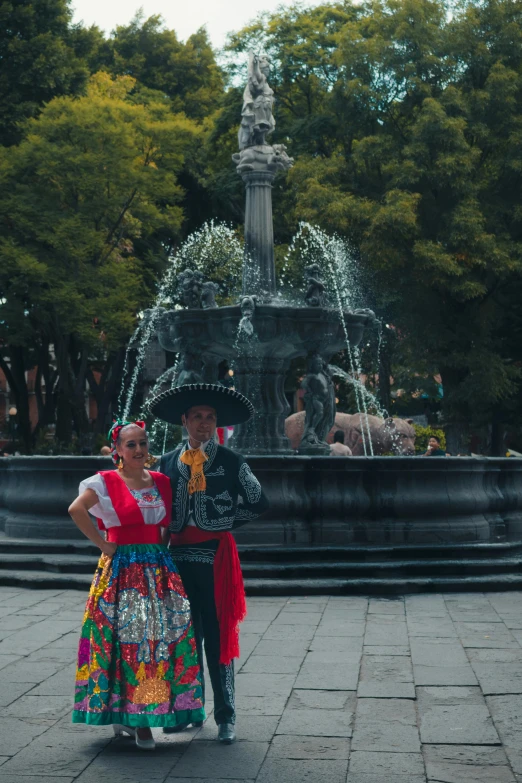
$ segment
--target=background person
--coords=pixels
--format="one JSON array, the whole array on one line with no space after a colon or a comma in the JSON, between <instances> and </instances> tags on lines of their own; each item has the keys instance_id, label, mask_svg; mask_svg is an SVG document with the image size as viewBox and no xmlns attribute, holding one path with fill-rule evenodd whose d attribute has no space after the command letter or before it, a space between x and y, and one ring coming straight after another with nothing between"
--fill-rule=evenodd
<instances>
[{"instance_id":1,"label":"background person","mask_svg":"<svg viewBox=\"0 0 522 783\"><path fill-rule=\"evenodd\" d=\"M428 446L427 451L421 456L434 456L438 457L443 456L450 456L441 448L441 444L439 438L435 436L431 436L428 442Z\"/></svg>"},{"instance_id":2,"label":"background person","mask_svg":"<svg viewBox=\"0 0 522 783\"><path fill-rule=\"evenodd\" d=\"M330 456L352 456L352 452L350 448L344 444L344 437L345 439L344 431L338 430L334 433L333 442L330 446Z\"/></svg>"}]
</instances>

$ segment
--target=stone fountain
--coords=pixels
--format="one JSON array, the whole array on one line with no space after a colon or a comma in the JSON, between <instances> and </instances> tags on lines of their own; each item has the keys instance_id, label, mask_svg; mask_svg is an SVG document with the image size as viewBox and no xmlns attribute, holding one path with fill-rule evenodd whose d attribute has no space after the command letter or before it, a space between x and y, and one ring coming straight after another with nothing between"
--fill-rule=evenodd
<instances>
[{"instance_id":1,"label":"stone fountain","mask_svg":"<svg viewBox=\"0 0 522 783\"><path fill-rule=\"evenodd\" d=\"M267 57L251 55L239 131L239 152L232 158L246 187L245 246L241 295L233 306L216 306L217 285L189 267L178 278L182 309L155 312L149 331L156 325L162 348L181 354L174 383L218 382L218 366L224 359L235 368L235 386L255 403L256 417L235 430L232 447L245 454L270 498L269 514L236 531L248 593L263 594L409 592L418 590L501 589L522 587L522 459L386 457L330 458L324 440L335 418L335 393L328 361L334 353L358 345L374 313L332 306L325 293L324 270L315 263L304 268L302 305L284 303L276 284L271 198L274 179L293 166L284 146L267 141L275 126ZM0 537L0 584L83 588L90 581L95 561L88 544L72 540L80 534L67 516L67 507L76 494L79 480L111 465L105 457L8 457L0 461ZM291 360L297 357L307 357L307 371L303 382L306 419L299 454L294 453L283 429L289 410L283 386Z\"/></svg>"},{"instance_id":2,"label":"stone fountain","mask_svg":"<svg viewBox=\"0 0 522 783\"><path fill-rule=\"evenodd\" d=\"M183 365L189 355L193 381L198 375L204 382L218 382L218 365L225 359L234 369L235 387L253 401L257 415L234 433L234 448L247 455L263 454L282 455L294 453L285 434L285 420L291 411L284 393L285 378L292 360L298 357L308 357L308 373L304 382L307 417L306 430L300 454L329 454L325 439L335 417L335 395L328 369L328 361L332 355L360 342L366 325L374 320L374 314L368 310L342 311L328 304L321 269L314 265L305 269L303 304L299 307L284 303L278 295L275 269L272 209L272 189L275 178L294 165L284 145L269 145L267 138L274 129L273 92L268 83L270 66L267 57L251 54L238 136L239 152L233 156L236 169L246 186L245 241L241 298L235 306L217 307L211 287L213 283L205 282L200 272L186 269L180 277L179 282L184 309L164 311L157 322L159 342L165 350L180 353ZM195 357L199 357L200 366L194 375Z\"/></svg>"}]
</instances>

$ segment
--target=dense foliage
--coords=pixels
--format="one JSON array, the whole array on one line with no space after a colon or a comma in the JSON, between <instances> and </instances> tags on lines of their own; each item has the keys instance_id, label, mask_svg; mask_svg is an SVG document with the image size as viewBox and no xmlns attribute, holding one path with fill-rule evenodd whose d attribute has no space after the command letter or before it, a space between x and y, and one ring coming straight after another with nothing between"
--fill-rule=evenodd
<instances>
[{"instance_id":1,"label":"dense foliage","mask_svg":"<svg viewBox=\"0 0 522 783\"><path fill-rule=\"evenodd\" d=\"M521 425L522 341L522 0L379 0L359 3L339 2L307 9L297 5L263 17L230 37L220 68L203 29L183 43L156 18L136 18L106 39L99 30L71 26L68 1L0 2L2 62L0 73L0 219L0 360L24 420L27 394L24 370L34 365L52 393L40 401L42 424L58 419L62 439L86 426L80 403L86 379L100 404L99 429L107 416L121 366L122 350L133 330L137 314L150 304L158 277L170 252L197 226L213 217L241 224L244 188L229 160L235 149L247 49L266 50L272 59L277 125L272 141L286 144L297 165L274 187L274 216L278 263L302 218L348 239L370 286L365 296L386 325L379 366L362 365L386 408L393 408L393 389L382 378L389 377L414 400L430 398L441 411L451 453L467 451L470 427L486 430L490 453L504 453L503 435ZM438 398L433 378L440 375L445 396ZM32 439L26 422L24 433L28 449Z\"/></svg>"}]
</instances>

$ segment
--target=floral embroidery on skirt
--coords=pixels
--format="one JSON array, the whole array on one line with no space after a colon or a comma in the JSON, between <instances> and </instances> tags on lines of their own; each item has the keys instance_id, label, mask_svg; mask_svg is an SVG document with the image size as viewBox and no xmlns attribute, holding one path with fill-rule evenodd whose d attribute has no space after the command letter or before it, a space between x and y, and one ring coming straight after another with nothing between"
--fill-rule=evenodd
<instances>
[{"instance_id":1,"label":"floral embroidery on skirt","mask_svg":"<svg viewBox=\"0 0 522 783\"><path fill-rule=\"evenodd\" d=\"M199 668L189 603L178 572L166 547L159 545L120 545L112 559L102 554L91 588L84 617L79 647L73 722L102 725L116 723L137 727L172 726L182 723L202 721L205 717Z\"/></svg>"}]
</instances>

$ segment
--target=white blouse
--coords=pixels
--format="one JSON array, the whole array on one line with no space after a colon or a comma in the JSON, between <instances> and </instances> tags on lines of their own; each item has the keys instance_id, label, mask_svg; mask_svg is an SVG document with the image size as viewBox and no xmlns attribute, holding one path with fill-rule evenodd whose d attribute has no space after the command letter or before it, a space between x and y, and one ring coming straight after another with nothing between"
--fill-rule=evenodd
<instances>
[{"instance_id":1,"label":"white blouse","mask_svg":"<svg viewBox=\"0 0 522 783\"><path fill-rule=\"evenodd\" d=\"M98 502L90 508L89 512L102 521L107 529L113 527L122 526L108 493L104 478L99 473L82 481L79 486L79 495L87 489L91 489L95 491L98 497ZM125 485L127 489L136 500L141 510L145 525L158 525L166 516L165 504L155 484L151 487L133 491Z\"/></svg>"}]
</instances>

